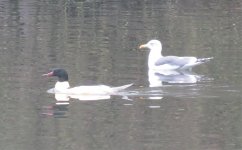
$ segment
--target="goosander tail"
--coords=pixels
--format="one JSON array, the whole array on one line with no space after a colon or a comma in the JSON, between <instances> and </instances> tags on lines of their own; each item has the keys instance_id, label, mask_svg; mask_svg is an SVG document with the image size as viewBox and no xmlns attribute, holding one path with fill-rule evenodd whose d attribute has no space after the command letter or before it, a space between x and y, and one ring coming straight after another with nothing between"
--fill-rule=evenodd
<instances>
[{"instance_id":1,"label":"goosander tail","mask_svg":"<svg viewBox=\"0 0 242 150\"><path fill-rule=\"evenodd\" d=\"M133 83L132 83L130 84L129 84L117 87L111 87L112 91L115 93L123 90L133 85Z\"/></svg>"}]
</instances>

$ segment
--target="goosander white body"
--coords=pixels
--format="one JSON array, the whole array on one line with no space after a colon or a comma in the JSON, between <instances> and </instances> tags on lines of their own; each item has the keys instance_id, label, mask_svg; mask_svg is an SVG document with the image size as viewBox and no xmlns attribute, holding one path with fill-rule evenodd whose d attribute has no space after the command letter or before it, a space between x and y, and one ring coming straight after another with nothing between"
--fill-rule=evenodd
<instances>
[{"instance_id":1,"label":"goosander white body","mask_svg":"<svg viewBox=\"0 0 242 150\"><path fill-rule=\"evenodd\" d=\"M83 97L89 100L95 97L98 97L104 99L110 97L110 95L113 95L118 93L118 92L123 90L133 85L134 84L129 84L117 87L112 87L104 85L83 86L79 86L71 88L69 83L68 80L68 75L65 69L55 69L50 72L46 74L43 74L43 76L47 76L49 77L54 76L58 77L58 81L56 83L54 88L47 91L47 92L52 93L63 96L63 94L67 97L74 98L83 99Z\"/></svg>"},{"instance_id":2,"label":"goosander white body","mask_svg":"<svg viewBox=\"0 0 242 150\"><path fill-rule=\"evenodd\" d=\"M213 57L207 58L198 58L190 56L186 57L170 56L162 56L161 51L162 53L162 45L160 41L158 40L151 40L146 44L140 45L139 49L143 48L147 48L151 50L150 51L148 59L148 65L149 69L158 70L156 71L163 70L185 70L190 69L195 66L202 64L209 61L209 60L213 59Z\"/></svg>"}]
</instances>

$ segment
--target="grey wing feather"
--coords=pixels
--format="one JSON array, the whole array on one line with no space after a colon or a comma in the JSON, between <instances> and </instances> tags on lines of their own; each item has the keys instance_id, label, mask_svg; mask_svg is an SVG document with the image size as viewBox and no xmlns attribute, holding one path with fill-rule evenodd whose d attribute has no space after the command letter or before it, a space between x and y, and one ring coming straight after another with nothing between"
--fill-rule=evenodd
<instances>
[{"instance_id":1,"label":"grey wing feather","mask_svg":"<svg viewBox=\"0 0 242 150\"><path fill-rule=\"evenodd\" d=\"M169 56L165 56L167 57L163 57L158 60L156 60L158 61L154 64L158 66L161 65L168 64L180 66L184 66L186 64L190 62L191 58L192 57L185 57Z\"/></svg>"}]
</instances>

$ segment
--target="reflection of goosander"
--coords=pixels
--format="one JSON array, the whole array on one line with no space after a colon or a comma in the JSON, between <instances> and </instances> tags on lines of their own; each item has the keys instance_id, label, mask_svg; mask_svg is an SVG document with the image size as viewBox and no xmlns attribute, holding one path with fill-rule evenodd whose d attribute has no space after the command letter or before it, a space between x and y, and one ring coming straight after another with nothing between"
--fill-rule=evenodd
<instances>
[{"instance_id":1,"label":"reflection of goosander","mask_svg":"<svg viewBox=\"0 0 242 150\"><path fill-rule=\"evenodd\" d=\"M123 90L133 85L131 84L125 85L117 87L110 87L105 85L85 86L79 86L71 88L70 87L68 80L68 76L67 72L63 69L55 69L50 72L46 74L43 74L43 76L49 76L47 77L54 76L58 77L58 81L56 83L54 88L47 91L50 93L55 93L57 98L59 99L64 98L62 99L68 100L69 96L71 98L76 98L80 99L81 96L83 101L84 99L88 100L92 100L96 98L106 99L110 97L110 95L113 95L118 93L118 92Z\"/></svg>"},{"instance_id":2,"label":"reflection of goosander","mask_svg":"<svg viewBox=\"0 0 242 150\"><path fill-rule=\"evenodd\" d=\"M182 84L197 83L201 78L201 76L193 74L192 72L186 71L176 71L172 70L170 71L156 72L151 69L150 69L148 73L149 83L150 83L150 87L158 87L163 85L163 83L173 83L171 84L177 83Z\"/></svg>"},{"instance_id":3,"label":"reflection of goosander","mask_svg":"<svg viewBox=\"0 0 242 150\"><path fill-rule=\"evenodd\" d=\"M146 48L150 49L150 51L148 61L148 65L149 69L160 70L183 70L190 69L195 66L202 64L209 61L210 60L214 58L210 57L212 58L205 58L187 57L169 56L162 56L161 52L162 50L162 45L160 41L156 40L152 40L145 44L140 46L139 48Z\"/></svg>"}]
</instances>

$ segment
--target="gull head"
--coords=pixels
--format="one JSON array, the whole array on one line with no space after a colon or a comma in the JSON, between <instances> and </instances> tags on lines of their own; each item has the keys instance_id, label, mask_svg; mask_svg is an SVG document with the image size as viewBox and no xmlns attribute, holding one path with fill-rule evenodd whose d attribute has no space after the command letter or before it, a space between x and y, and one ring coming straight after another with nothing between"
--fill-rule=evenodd
<instances>
[{"instance_id":1,"label":"gull head","mask_svg":"<svg viewBox=\"0 0 242 150\"><path fill-rule=\"evenodd\" d=\"M158 40L151 40L147 43L139 46L141 47L138 48L142 49L143 48L147 48L151 50L152 52L152 50L161 51L162 49L162 45L160 41Z\"/></svg>"}]
</instances>

